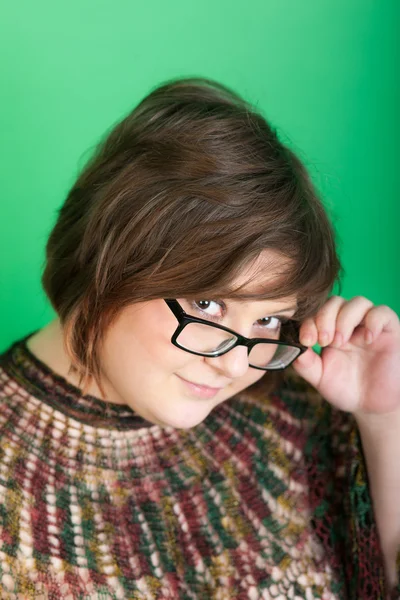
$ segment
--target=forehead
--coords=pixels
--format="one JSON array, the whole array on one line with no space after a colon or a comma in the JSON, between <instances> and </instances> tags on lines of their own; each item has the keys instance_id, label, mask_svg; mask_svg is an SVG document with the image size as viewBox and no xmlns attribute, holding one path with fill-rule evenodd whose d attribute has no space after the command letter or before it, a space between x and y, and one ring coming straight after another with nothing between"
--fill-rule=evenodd
<instances>
[{"instance_id":1,"label":"forehead","mask_svg":"<svg viewBox=\"0 0 400 600\"><path fill-rule=\"evenodd\" d=\"M263 251L257 258L250 261L237 277L233 280L231 286L233 290L238 287L242 287L241 291L247 293L255 294L259 293L261 294L266 285L276 281L278 284L284 275L285 270L288 265L287 259L275 252L271 251ZM259 302L274 304L282 304L282 309L286 306L297 306L297 301L296 296L284 297L274 300L260 300ZM242 304L246 303L246 301L236 299L234 301Z\"/></svg>"}]
</instances>

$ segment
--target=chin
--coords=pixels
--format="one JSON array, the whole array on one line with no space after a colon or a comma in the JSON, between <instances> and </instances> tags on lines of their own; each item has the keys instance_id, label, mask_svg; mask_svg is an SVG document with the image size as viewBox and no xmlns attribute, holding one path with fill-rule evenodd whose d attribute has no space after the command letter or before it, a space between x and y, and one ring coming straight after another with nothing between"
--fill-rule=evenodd
<instances>
[{"instance_id":1,"label":"chin","mask_svg":"<svg viewBox=\"0 0 400 600\"><path fill-rule=\"evenodd\" d=\"M200 424L209 415L207 415L202 419L198 419L196 420L192 419L182 420L184 419L179 419L175 420L171 419L166 423L163 425L166 426L173 427L174 429L183 430L188 430L193 428Z\"/></svg>"},{"instance_id":2,"label":"chin","mask_svg":"<svg viewBox=\"0 0 400 600\"><path fill-rule=\"evenodd\" d=\"M169 418L161 419L157 419L159 425L166 427L172 427L175 429L179 429L186 430L191 429L195 427L201 423L207 418L210 413L212 409L207 411L202 411L202 414L197 414L199 413L193 411L192 413L185 414L179 413L177 410L177 415L175 416L170 415Z\"/></svg>"}]
</instances>

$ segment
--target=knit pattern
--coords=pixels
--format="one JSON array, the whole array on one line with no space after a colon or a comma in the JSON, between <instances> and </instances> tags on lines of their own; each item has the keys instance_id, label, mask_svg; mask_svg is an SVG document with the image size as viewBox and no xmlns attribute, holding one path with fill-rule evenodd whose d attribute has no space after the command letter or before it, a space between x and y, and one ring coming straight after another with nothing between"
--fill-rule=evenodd
<instances>
[{"instance_id":1,"label":"knit pattern","mask_svg":"<svg viewBox=\"0 0 400 600\"><path fill-rule=\"evenodd\" d=\"M216 407L201 424L186 431L160 427L144 420L127 406L116 405L88 395L82 398L78 389L51 371L28 350L25 336L0 356L0 585L3 599L90 600L248 600L269 599L376 600L385 598L382 556L369 491L367 474L358 431L352 415L334 409L289 367L282 384L268 394L250 388Z\"/></svg>"}]
</instances>

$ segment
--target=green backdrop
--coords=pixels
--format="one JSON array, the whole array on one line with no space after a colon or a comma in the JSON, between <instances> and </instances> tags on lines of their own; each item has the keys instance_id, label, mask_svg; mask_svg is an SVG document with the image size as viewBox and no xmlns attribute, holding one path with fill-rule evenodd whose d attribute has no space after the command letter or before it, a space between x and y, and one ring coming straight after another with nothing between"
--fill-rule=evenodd
<instances>
[{"instance_id":1,"label":"green backdrop","mask_svg":"<svg viewBox=\"0 0 400 600\"><path fill-rule=\"evenodd\" d=\"M180 0L137 2L130 0L72 0L62 3L44 0L3 4L0 28L0 54L2 58L2 88L0 117L1 187L0 218L0 350L18 338L45 325L54 315L40 286L45 241L67 191L101 135L130 110L154 86L173 76L208 76L229 85L257 105L308 165L339 232L339 250L345 269L343 296L365 295L376 304L387 304L400 315L399 180L398 173L400 121L399 53L398 34L400 3L396 0L249 0L245 1L207 0L198 3Z\"/></svg>"}]
</instances>

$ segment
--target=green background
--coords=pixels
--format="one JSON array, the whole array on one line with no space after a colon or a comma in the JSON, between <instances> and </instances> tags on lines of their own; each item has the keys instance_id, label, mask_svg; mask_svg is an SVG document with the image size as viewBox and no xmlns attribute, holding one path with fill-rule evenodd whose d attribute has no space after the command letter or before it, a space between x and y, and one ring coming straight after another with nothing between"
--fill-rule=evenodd
<instances>
[{"instance_id":1,"label":"green background","mask_svg":"<svg viewBox=\"0 0 400 600\"><path fill-rule=\"evenodd\" d=\"M400 315L399 180L398 173L400 121L399 53L398 31L400 11L399 0L266 0L230 1L222 0L157 2L70 0L61 4L48 0L31 1L3 4L0 28L0 54L2 58L2 87L0 119L1 202L0 207L0 351L13 341L45 325L54 315L40 285L46 239L66 194L98 139L132 108L151 88L174 76L205 76L224 82L255 104L304 160L320 190L339 234L339 251L345 270L342 295L347 298L362 294L377 304L387 304Z\"/></svg>"}]
</instances>

